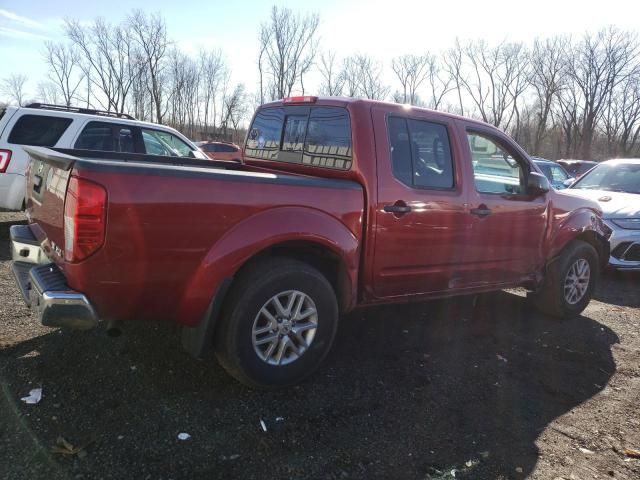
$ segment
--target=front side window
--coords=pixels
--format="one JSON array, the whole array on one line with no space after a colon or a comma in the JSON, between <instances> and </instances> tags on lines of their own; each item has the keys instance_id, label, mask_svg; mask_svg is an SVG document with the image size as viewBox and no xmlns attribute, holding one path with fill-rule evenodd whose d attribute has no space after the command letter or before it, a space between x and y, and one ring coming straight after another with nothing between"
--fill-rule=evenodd
<instances>
[{"instance_id":1,"label":"front side window","mask_svg":"<svg viewBox=\"0 0 640 480\"><path fill-rule=\"evenodd\" d=\"M454 187L453 163L446 126L440 124L419 120L396 117L388 117L388 129L392 167L394 176L403 183L409 186L424 188L449 189Z\"/></svg>"},{"instance_id":2,"label":"front side window","mask_svg":"<svg viewBox=\"0 0 640 480\"><path fill-rule=\"evenodd\" d=\"M57 143L60 138L72 122L73 119L53 116L33 115L22 115L16 122L8 138L8 143L24 145L52 147Z\"/></svg>"},{"instance_id":3,"label":"front side window","mask_svg":"<svg viewBox=\"0 0 640 480\"><path fill-rule=\"evenodd\" d=\"M146 153L153 155L187 157L192 156L192 147L171 133L158 130L142 128L142 135Z\"/></svg>"},{"instance_id":4,"label":"front side window","mask_svg":"<svg viewBox=\"0 0 640 480\"><path fill-rule=\"evenodd\" d=\"M505 149L499 143L488 137L474 132L468 132L467 136L471 154L476 188L478 192L500 194L526 194L526 173L524 167Z\"/></svg>"}]
</instances>

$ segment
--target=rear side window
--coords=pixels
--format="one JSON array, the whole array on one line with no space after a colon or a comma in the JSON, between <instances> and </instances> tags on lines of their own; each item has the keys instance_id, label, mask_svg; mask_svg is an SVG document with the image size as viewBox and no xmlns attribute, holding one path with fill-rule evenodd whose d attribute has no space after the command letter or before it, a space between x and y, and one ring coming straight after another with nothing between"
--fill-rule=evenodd
<instances>
[{"instance_id":1,"label":"rear side window","mask_svg":"<svg viewBox=\"0 0 640 480\"><path fill-rule=\"evenodd\" d=\"M8 143L24 145L53 147L72 122L72 119L52 116L32 115L22 115L16 122L8 138Z\"/></svg>"},{"instance_id":2,"label":"rear side window","mask_svg":"<svg viewBox=\"0 0 640 480\"><path fill-rule=\"evenodd\" d=\"M218 151L220 152L227 153L231 153L238 152L238 149L235 147L231 145L219 145L218 147Z\"/></svg>"},{"instance_id":3,"label":"rear side window","mask_svg":"<svg viewBox=\"0 0 640 480\"><path fill-rule=\"evenodd\" d=\"M135 153L135 146L133 129L125 125L121 125L104 122L89 122L82 131L75 144L75 149L116 152Z\"/></svg>"},{"instance_id":4,"label":"rear side window","mask_svg":"<svg viewBox=\"0 0 640 480\"><path fill-rule=\"evenodd\" d=\"M411 187L445 189L453 188L454 184L453 165L448 135L446 127L440 124L419 120L396 117L388 117L388 129L392 167L394 176L403 183Z\"/></svg>"},{"instance_id":5,"label":"rear side window","mask_svg":"<svg viewBox=\"0 0 640 480\"><path fill-rule=\"evenodd\" d=\"M310 165L328 168L350 169L352 161L351 127L348 114L345 109L336 107L311 107L307 113L298 108L291 110L280 108L270 108L261 110L256 116L248 135L245 151L247 157Z\"/></svg>"}]
</instances>

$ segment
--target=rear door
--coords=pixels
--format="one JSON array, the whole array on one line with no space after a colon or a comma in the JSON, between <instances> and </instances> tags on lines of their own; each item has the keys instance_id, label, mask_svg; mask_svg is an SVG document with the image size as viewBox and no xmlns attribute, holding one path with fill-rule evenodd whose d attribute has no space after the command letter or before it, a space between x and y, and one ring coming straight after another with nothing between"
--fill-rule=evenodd
<instances>
[{"instance_id":1,"label":"rear door","mask_svg":"<svg viewBox=\"0 0 640 480\"><path fill-rule=\"evenodd\" d=\"M434 114L423 112L414 115L386 113L384 108L374 107L372 111L376 141L378 182L373 280L374 293L377 298L383 298L439 292L456 287L456 270L464 268L464 245L467 228L466 195L462 186L459 164L460 148L455 139L451 122Z\"/></svg>"}]
</instances>

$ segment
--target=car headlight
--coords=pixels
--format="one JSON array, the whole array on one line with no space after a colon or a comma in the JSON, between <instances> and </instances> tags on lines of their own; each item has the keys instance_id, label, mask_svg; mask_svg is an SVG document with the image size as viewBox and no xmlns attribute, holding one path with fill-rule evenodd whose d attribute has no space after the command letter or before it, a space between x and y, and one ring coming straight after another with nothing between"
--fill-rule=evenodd
<instances>
[{"instance_id":1,"label":"car headlight","mask_svg":"<svg viewBox=\"0 0 640 480\"><path fill-rule=\"evenodd\" d=\"M613 223L621 228L625 229L636 230L640 230L640 218L631 218L627 219L612 219Z\"/></svg>"}]
</instances>

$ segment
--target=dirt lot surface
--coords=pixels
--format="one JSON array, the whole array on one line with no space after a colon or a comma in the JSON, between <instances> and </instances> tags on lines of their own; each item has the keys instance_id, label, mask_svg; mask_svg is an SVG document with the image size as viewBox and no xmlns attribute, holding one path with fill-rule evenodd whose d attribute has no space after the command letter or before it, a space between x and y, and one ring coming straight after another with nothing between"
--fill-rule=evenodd
<instances>
[{"instance_id":1,"label":"dirt lot surface","mask_svg":"<svg viewBox=\"0 0 640 480\"><path fill-rule=\"evenodd\" d=\"M520 292L502 292L473 299L468 298L365 310L343 318L334 349L319 371L305 383L294 388L265 393L248 390L227 376L212 357L196 361L180 350L178 329L169 325L137 324L116 340L107 337L102 330L82 333L46 329L36 323L14 286L9 264L8 227L21 217L0 212L0 479L176 479L189 478L286 479L299 478L500 479L640 479L640 460L624 455L625 448L640 449L640 275L606 275L596 297L580 319L559 322L531 310ZM31 406L19 400L35 387L43 388L42 402ZM67 454L52 452L60 437L68 441ZM179 433L189 433L189 440L178 440Z\"/></svg>"}]
</instances>

